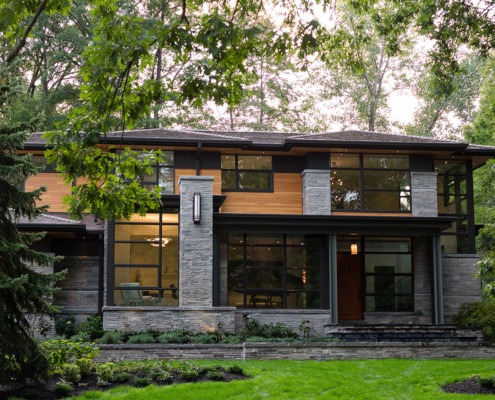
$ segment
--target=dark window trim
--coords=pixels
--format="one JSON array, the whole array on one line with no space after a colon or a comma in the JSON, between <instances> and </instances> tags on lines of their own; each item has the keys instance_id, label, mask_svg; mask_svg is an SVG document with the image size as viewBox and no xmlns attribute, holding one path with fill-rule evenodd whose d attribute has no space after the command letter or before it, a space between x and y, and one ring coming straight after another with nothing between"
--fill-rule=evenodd
<instances>
[{"instance_id":1,"label":"dark window trim","mask_svg":"<svg viewBox=\"0 0 495 400\"><path fill-rule=\"evenodd\" d=\"M266 192L270 193L274 192L274 179L273 158L271 155L255 154L242 154L239 156L249 156L272 157L272 165L271 169L249 169L243 170L238 168L238 158L239 154L222 154L222 156L235 156L235 168L221 168L221 172L226 171L230 171L235 173L235 188L224 188L222 184L221 192ZM239 188L239 172L244 172L263 173L271 175L271 187L269 188L251 189L253 188Z\"/></svg>"},{"instance_id":2,"label":"dark window trim","mask_svg":"<svg viewBox=\"0 0 495 400\"><path fill-rule=\"evenodd\" d=\"M371 209L365 208L364 199L366 193L377 193L381 192L398 193L408 193L408 196L398 196L402 199L411 198L412 189L411 186L411 161L409 155L402 155L403 157L407 156L409 160L409 168L375 168L377 167L367 168L364 167L364 155L379 156L389 155L389 154L373 153L343 153L346 155L355 155L359 156L359 167L351 167L347 168L343 167L332 167L331 162L332 154L341 154L339 153L330 153L330 171L359 171L359 201L360 207L352 209L350 208L339 209L331 207L332 212L360 212L401 213L407 214L411 212L411 208L409 210L403 210L399 209L395 210ZM408 172L409 178L409 190L401 189L373 189L365 188L365 181L364 177L365 171L374 171L378 172L387 171L391 172L398 171L404 171ZM397 157L397 155L390 154L390 157ZM411 206L411 201L409 201L409 205ZM330 189L332 192L332 187Z\"/></svg>"}]
</instances>

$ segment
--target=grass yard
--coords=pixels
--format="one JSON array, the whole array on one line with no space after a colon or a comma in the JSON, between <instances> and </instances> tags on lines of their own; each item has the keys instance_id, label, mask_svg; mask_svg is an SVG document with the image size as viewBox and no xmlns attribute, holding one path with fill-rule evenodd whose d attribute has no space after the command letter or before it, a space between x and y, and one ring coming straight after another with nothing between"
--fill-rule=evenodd
<instances>
[{"instance_id":1,"label":"grass yard","mask_svg":"<svg viewBox=\"0 0 495 400\"><path fill-rule=\"evenodd\" d=\"M226 366L236 364L242 367L247 374L251 375L251 379L226 383L202 383L184 384L161 387L151 386L141 389L122 387L105 392L88 392L76 399L161 400L183 400L187 399L218 400L234 399L238 400L277 399L283 400L302 399L378 399L382 400L399 399L423 399L427 400L444 399L495 399L495 395L470 395L448 394L442 391L441 386L476 375L484 377L495 376L495 360L388 360L365 361L281 361L215 362L197 361L202 365L220 364Z\"/></svg>"}]
</instances>

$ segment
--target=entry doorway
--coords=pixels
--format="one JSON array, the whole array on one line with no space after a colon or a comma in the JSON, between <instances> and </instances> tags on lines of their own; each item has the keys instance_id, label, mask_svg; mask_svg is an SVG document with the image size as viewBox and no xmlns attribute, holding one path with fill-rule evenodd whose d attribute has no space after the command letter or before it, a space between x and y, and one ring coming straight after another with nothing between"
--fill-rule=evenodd
<instances>
[{"instance_id":1,"label":"entry doorway","mask_svg":"<svg viewBox=\"0 0 495 400\"><path fill-rule=\"evenodd\" d=\"M362 283L361 258L359 254L351 254L350 251L338 251L337 256L337 279L338 301L338 320L363 320L362 294Z\"/></svg>"}]
</instances>

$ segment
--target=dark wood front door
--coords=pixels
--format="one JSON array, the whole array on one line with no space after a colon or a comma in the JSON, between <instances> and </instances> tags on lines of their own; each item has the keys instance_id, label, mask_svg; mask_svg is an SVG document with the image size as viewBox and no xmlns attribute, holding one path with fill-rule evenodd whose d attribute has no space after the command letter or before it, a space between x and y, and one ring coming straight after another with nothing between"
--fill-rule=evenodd
<instances>
[{"instance_id":1,"label":"dark wood front door","mask_svg":"<svg viewBox=\"0 0 495 400\"><path fill-rule=\"evenodd\" d=\"M363 315L361 293L361 264L359 255L352 255L348 253L343 253L339 252L337 256L337 270L338 274L337 278L338 284L338 320L363 320Z\"/></svg>"}]
</instances>

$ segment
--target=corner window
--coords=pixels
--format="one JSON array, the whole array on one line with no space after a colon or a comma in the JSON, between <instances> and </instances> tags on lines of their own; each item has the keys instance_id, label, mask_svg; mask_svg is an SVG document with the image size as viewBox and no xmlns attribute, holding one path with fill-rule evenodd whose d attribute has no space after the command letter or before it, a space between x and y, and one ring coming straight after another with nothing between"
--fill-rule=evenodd
<instances>
[{"instance_id":1,"label":"corner window","mask_svg":"<svg viewBox=\"0 0 495 400\"><path fill-rule=\"evenodd\" d=\"M409 156L362 154L331 154L330 160L331 176L332 211L411 211L410 192Z\"/></svg>"},{"instance_id":2,"label":"corner window","mask_svg":"<svg viewBox=\"0 0 495 400\"><path fill-rule=\"evenodd\" d=\"M456 216L457 220L453 223L451 227L441 234L442 251L448 253L470 253L470 239L468 225L467 176L467 167L465 161L443 160L437 160L434 164L436 173L438 172L437 184L438 202L438 211L439 215Z\"/></svg>"},{"instance_id":3,"label":"corner window","mask_svg":"<svg viewBox=\"0 0 495 400\"><path fill-rule=\"evenodd\" d=\"M320 277L320 241L319 237L307 235L261 234L229 234L228 239L228 306L259 308L288 308L311 309L320 308L320 295L322 291L319 283L324 281Z\"/></svg>"},{"instance_id":4,"label":"corner window","mask_svg":"<svg viewBox=\"0 0 495 400\"><path fill-rule=\"evenodd\" d=\"M248 155L222 155L221 159L222 179L222 190L227 191L273 191L273 181L272 156Z\"/></svg>"},{"instance_id":5,"label":"corner window","mask_svg":"<svg viewBox=\"0 0 495 400\"><path fill-rule=\"evenodd\" d=\"M414 307L413 294L413 282L412 259L411 240L408 238L401 239L379 238L365 238L364 243L365 275L365 297L366 311L370 312L387 311L413 311Z\"/></svg>"},{"instance_id":6,"label":"corner window","mask_svg":"<svg viewBox=\"0 0 495 400\"><path fill-rule=\"evenodd\" d=\"M111 258L112 265L111 276L109 280L109 287L113 287L113 294L108 302L115 305L128 306L178 306L178 215L176 210L172 210L166 213L148 213L145 217L133 216L130 221L123 220L114 222L113 243Z\"/></svg>"}]
</instances>

